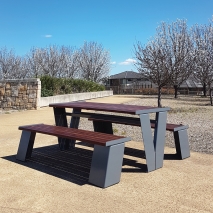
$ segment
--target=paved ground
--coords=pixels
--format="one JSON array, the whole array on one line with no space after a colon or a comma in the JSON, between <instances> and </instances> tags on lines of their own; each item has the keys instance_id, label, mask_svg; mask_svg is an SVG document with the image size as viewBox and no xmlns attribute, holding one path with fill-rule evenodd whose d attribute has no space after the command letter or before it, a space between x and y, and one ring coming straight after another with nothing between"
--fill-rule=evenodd
<instances>
[{"instance_id":1,"label":"paved ground","mask_svg":"<svg viewBox=\"0 0 213 213\"><path fill-rule=\"evenodd\" d=\"M123 169L120 183L105 189L98 188L87 183L89 169L89 165L91 158L91 148L81 145L77 145L76 152L59 152L56 138L49 136L41 135L37 134L32 160L25 163L21 163L15 160L17 150L21 132L18 130L18 126L35 123L41 123L54 124L53 112L51 108L46 107L36 111L26 111L0 115L0 212L25 213L40 212L44 213L65 212L182 212L213 212L213 155L202 154L191 151L191 157L184 160L175 160L173 154L176 150L169 148L165 148L165 159L163 168L150 173L145 173L145 159L137 157L145 154L141 151L142 143L134 141L127 143L125 152ZM93 100L92 101L115 103L121 103L132 100L129 98L122 98L118 96L111 97Z\"/></svg>"}]
</instances>

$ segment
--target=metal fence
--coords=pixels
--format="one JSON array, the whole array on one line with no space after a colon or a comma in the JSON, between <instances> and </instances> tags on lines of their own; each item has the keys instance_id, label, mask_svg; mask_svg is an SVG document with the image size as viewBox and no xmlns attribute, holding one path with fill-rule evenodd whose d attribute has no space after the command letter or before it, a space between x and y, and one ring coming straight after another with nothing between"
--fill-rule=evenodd
<instances>
[{"instance_id":1,"label":"metal fence","mask_svg":"<svg viewBox=\"0 0 213 213\"><path fill-rule=\"evenodd\" d=\"M119 85L121 86L105 86L105 89L108 90L113 90L113 94L133 94L138 95L136 94L149 95L156 95L158 94L158 90L156 87L154 88L149 85L133 85L129 86L123 85ZM202 90L199 88L194 88L188 89L184 88L180 88L178 91L178 94L185 95L202 95ZM161 94L163 94L174 95L175 91L174 88L168 87L164 87L163 89L162 87Z\"/></svg>"}]
</instances>

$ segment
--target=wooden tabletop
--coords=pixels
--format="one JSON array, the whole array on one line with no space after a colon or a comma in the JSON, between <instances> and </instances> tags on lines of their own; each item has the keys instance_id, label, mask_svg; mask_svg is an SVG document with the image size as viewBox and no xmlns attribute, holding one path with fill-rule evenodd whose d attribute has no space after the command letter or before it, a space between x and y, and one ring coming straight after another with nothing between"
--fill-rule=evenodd
<instances>
[{"instance_id":1,"label":"wooden tabletop","mask_svg":"<svg viewBox=\"0 0 213 213\"><path fill-rule=\"evenodd\" d=\"M91 102L66 102L64 103L57 103L49 104L50 107L61 108L72 108L79 109L94 110L101 111L114 112L132 114L139 114L148 113L161 112L170 110L171 109L167 107L163 108L147 106L132 105L118 104L103 103Z\"/></svg>"}]
</instances>

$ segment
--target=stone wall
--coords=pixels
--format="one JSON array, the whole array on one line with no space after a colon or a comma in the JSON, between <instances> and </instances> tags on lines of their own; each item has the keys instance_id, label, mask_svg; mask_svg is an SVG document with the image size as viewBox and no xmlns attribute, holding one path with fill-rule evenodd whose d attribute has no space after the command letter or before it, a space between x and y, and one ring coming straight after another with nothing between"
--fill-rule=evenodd
<instances>
[{"instance_id":1,"label":"stone wall","mask_svg":"<svg viewBox=\"0 0 213 213\"><path fill-rule=\"evenodd\" d=\"M113 91L108 90L108 91L89 92L72 94L61 95L46 97L41 97L41 83L40 79L25 79L23 80L0 80L0 109L7 111L10 110L23 110L25 109L30 110L37 109L41 107L47 106L51 103L56 103L73 101L84 100L109 96L113 96Z\"/></svg>"},{"instance_id":2,"label":"stone wall","mask_svg":"<svg viewBox=\"0 0 213 213\"><path fill-rule=\"evenodd\" d=\"M40 79L27 79L25 80L1 80L0 83L0 107L4 110L13 110L11 109L20 110L26 109L30 110L32 109L36 109L39 107L39 103L41 94L41 83Z\"/></svg>"}]
</instances>

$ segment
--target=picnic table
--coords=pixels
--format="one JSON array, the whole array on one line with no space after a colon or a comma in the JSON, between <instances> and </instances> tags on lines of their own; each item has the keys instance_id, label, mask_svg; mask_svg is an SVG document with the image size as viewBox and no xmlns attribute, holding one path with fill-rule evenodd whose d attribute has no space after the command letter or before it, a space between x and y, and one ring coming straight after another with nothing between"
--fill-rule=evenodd
<instances>
[{"instance_id":1,"label":"picnic table","mask_svg":"<svg viewBox=\"0 0 213 213\"><path fill-rule=\"evenodd\" d=\"M90 111L112 112L125 114L136 115L139 117L139 124L141 127L141 132L143 140L147 166L147 172L153 171L163 166L165 138L166 132L167 111L171 109L168 107L162 108L158 107L144 106L132 105L120 104L98 103L81 101L80 102L53 103L48 106L53 107L55 119L56 126L60 126L67 127L67 116L71 115L70 128L74 128L78 129L79 123L81 117L94 118L103 120L107 120L106 118L110 116L106 114L102 113L95 113ZM75 140L65 139L58 137L59 146L61 150L68 149L75 146ZM100 131L104 131L106 133L112 134L112 127L108 125L114 122L102 122L102 126ZM114 116L110 115L116 121L120 120L125 120L127 124L131 121L131 117L127 116ZM153 122L150 118L150 113L155 113L155 117L154 121L155 127L154 130L154 136L153 138L150 122ZM65 111L70 108L72 108L72 113L67 112ZM95 127L95 130L98 129L98 123ZM82 110L87 110L87 112L83 112Z\"/></svg>"},{"instance_id":2,"label":"picnic table","mask_svg":"<svg viewBox=\"0 0 213 213\"><path fill-rule=\"evenodd\" d=\"M97 186L104 188L110 186L119 182L121 174L124 151L125 143L131 140L131 138L122 136L113 135L112 123L137 126L141 127L141 132L143 140L147 166L147 172L153 171L162 167L163 166L165 137L166 131L173 131L177 155L182 159L189 157L190 153L187 133L188 125L170 124L166 122L167 118L167 111L171 109L167 107L164 108L145 106L118 104L97 103L81 101L79 102L53 103L48 106L53 107L55 120L56 125L40 124L32 124L23 126L19 126L19 130L22 130L22 133L16 157L17 160L25 161L31 157L32 152L35 139L36 133L45 134L55 136L58 138L59 148L62 150L66 150L75 147L75 141L78 140L92 144L94 148L89 176L89 182ZM91 131L78 129L79 123L81 117L88 118L88 120L93 121L94 131ZM129 116L109 114L105 112L112 112L116 113L129 114ZM68 129L67 116L71 116L71 120ZM150 114L155 113L155 119L150 119ZM73 112L67 112L66 108L71 108ZM151 128L155 129L153 137Z\"/></svg>"}]
</instances>

